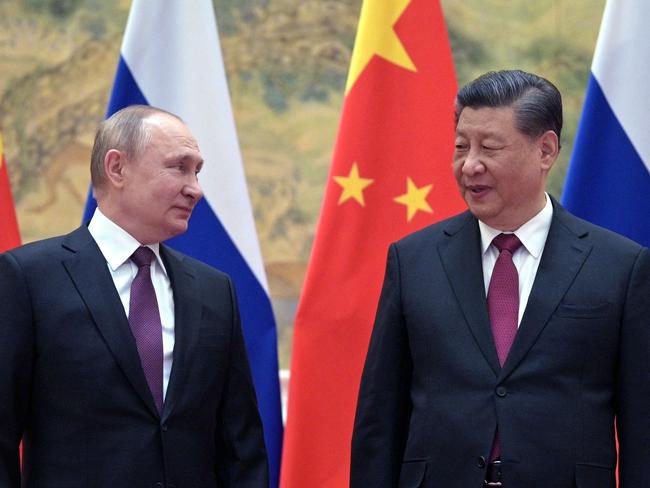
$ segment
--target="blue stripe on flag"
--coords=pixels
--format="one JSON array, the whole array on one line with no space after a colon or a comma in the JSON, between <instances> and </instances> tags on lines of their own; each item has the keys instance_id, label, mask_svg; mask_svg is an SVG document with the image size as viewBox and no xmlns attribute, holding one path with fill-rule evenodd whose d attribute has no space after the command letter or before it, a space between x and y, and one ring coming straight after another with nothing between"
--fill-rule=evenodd
<instances>
[{"instance_id":1,"label":"blue stripe on flag","mask_svg":"<svg viewBox=\"0 0 650 488\"><path fill-rule=\"evenodd\" d=\"M106 119L122 108L131 105L149 105L146 99L139 88L128 66L121 55L118 62L115 78L111 95L106 113ZM85 207L82 221L87 222L91 219L96 207L96 201L92 195L92 189L91 187Z\"/></svg>"},{"instance_id":2,"label":"blue stripe on flag","mask_svg":"<svg viewBox=\"0 0 650 488\"><path fill-rule=\"evenodd\" d=\"M571 212L580 217L624 235L646 246L650 246L650 174L622 127L606 99L597 80L592 75L589 81L582 118L580 123L563 193L562 202Z\"/></svg>"},{"instance_id":3,"label":"blue stripe on flag","mask_svg":"<svg viewBox=\"0 0 650 488\"><path fill-rule=\"evenodd\" d=\"M122 108L132 105L150 105L137 85L137 83L123 57L120 56L116 73L115 80L112 91L107 110L106 117L109 117Z\"/></svg>"},{"instance_id":4,"label":"blue stripe on flag","mask_svg":"<svg viewBox=\"0 0 650 488\"><path fill-rule=\"evenodd\" d=\"M272 315L271 301L206 200L202 199L194 209L187 232L167 241L169 245L183 253L190 255L223 271L233 278L237 292L244 335L263 422L270 467L279 467L281 450L282 428L281 416L277 415L277 407L280 403L277 370L276 332ZM270 365L276 365L274 372ZM271 475L278 476L278 470Z\"/></svg>"}]
</instances>

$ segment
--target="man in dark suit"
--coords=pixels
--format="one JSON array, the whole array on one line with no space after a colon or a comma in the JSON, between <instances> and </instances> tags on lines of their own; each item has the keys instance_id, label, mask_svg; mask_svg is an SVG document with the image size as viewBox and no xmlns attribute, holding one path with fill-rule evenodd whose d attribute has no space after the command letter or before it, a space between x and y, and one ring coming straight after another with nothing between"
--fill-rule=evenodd
<instances>
[{"instance_id":1,"label":"man in dark suit","mask_svg":"<svg viewBox=\"0 0 650 488\"><path fill-rule=\"evenodd\" d=\"M129 488L268 487L267 463L262 428L244 346L233 284L226 275L159 243L186 230L192 210L202 195L197 176L203 161L194 137L178 117L152 107L134 106L122 110L101 124L95 140L90 169L98 208L89 224L67 235L29 244L0 256L0 487L94 488L105 487ZM19 465L19 442L24 441L22 474Z\"/></svg>"},{"instance_id":2,"label":"man in dark suit","mask_svg":"<svg viewBox=\"0 0 650 488\"><path fill-rule=\"evenodd\" d=\"M543 78L520 71L491 72L464 86L457 95L454 173L469 210L411 235L390 246L386 275L361 382L352 443L351 488L416 487L477 488L488 485L509 488L614 488L617 457L614 423L616 418L619 444L620 488L649 488L650 484L650 251L622 237L572 216L544 192L546 178L559 152L562 117L561 96L555 87Z\"/></svg>"}]
</instances>

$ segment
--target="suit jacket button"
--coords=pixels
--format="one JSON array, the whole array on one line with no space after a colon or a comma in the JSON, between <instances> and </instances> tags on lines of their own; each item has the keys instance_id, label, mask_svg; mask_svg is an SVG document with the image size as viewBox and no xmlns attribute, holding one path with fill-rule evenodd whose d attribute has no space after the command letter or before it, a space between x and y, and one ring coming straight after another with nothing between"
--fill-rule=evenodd
<instances>
[{"instance_id":1,"label":"suit jacket button","mask_svg":"<svg viewBox=\"0 0 650 488\"><path fill-rule=\"evenodd\" d=\"M497 396L501 397L505 397L507 395L507 391L506 387L502 386L498 386L496 389L496 392Z\"/></svg>"},{"instance_id":2,"label":"suit jacket button","mask_svg":"<svg viewBox=\"0 0 650 488\"><path fill-rule=\"evenodd\" d=\"M153 488L163 488L163 483L161 482L156 482L153 486Z\"/></svg>"},{"instance_id":3,"label":"suit jacket button","mask_svg":"<svg viewBox=\"0 0 650 488\"><path fill-rule=\"evenodd\" d=\"M477 467L482 469L483 468L486 466L486 460L484 456L479 456L477 459L477 464L476 462Z\"/></svg>"}]
</instances>

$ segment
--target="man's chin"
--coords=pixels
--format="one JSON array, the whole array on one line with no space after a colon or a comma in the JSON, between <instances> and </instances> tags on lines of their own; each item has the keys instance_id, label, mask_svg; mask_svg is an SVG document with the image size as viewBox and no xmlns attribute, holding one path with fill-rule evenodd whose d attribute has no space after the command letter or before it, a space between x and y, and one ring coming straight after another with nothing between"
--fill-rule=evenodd
<instances>
[{"instance_id":1,"label":"man's chin","mask_svg":"<svg viewBox=\"0 0 650 488\"><path fill-rule=\"evenodd\" d=\"M485 223L489 221L493 218L495 214L494 210L487 205L474 202L466 200L467 205L471 213L478 219Z\"/></svg>"},{"instance_id":2,"label":"man's chin","mask_svg":"<svg viewBox=\"0 0 650 488\"><path fill-rule=\"evenodd\" d=\"M475 215L477 215L477 213L481 213L485 211L485 205L480 202L477 202L471 198L464 198L466 204L470 211Z\"/></svg>"},{"instance_id":3,"label":"man's chin","mask_svg":"<svg viewBox=\"0 0 650 488\"><path fill-rule=\"evenodd\" d=\"M186 232L189 226L189 222L185 220L181 221L175 222L168 228L168 236L165 240L173 238L182 234Z\"/></svg>"}]
</instances>

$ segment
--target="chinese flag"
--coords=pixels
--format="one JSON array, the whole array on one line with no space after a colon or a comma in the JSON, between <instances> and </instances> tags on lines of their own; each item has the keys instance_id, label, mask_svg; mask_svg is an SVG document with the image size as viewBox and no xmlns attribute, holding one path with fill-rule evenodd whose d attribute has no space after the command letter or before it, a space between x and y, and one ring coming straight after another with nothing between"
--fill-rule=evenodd
<instances>
[{"instance_id":1,"label":"chinese flag","mask_svg":"<svg viewBox=\"0 0 650 488\"><path fill-rule=\"evenodd\" d=\"M341 488L349 486L350 444L359 383L383 278L389 244L407 234L461 211L465 206L457 191L451 168L454 139L453 110L456 84L450 47L439 0L364 0L349 75L339 131L310 263L296 316L281 481L282 488Z\"/></svg>"},{"instance_id":2,"label":"chinese flag","mask_svg":"<svg viewBox=\"0 0 650 488\"><path fill-rule=\"evenodd\" d=\"M11 191L4 154L2 135L0 132L0 253L17 246L20 245L20 236Z\"/></svg>"}]
</instances>

